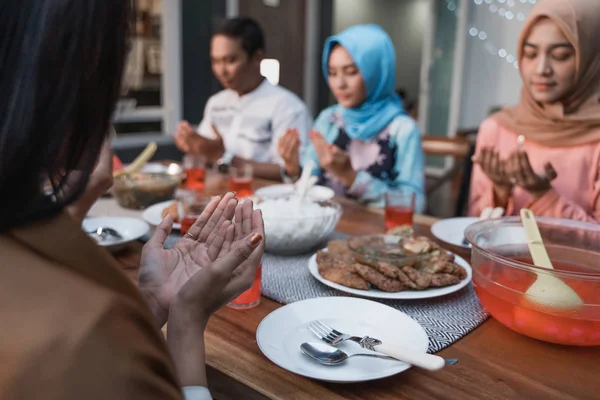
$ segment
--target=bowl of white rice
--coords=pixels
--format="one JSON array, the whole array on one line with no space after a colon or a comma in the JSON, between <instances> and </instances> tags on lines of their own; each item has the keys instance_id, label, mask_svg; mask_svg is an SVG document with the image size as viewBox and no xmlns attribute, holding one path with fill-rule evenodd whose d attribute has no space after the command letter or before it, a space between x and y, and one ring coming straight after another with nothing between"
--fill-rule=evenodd
<instances>
[{"instance_id":1,"label":"bowl of white rice","mask_svg":"<svg viewBox=\"0 0 600 400\"><path fill-rule=\"evenodd\" d=\"M291 255L307 253L326 241L334 231L341 216L342 209L339 204L331 200L321 201L308 198L302 199L297 196L289 196L285 197L260 199L254 207L261 210L265 226L266 252L281 255Z\"/></svg>"}]
</instances>

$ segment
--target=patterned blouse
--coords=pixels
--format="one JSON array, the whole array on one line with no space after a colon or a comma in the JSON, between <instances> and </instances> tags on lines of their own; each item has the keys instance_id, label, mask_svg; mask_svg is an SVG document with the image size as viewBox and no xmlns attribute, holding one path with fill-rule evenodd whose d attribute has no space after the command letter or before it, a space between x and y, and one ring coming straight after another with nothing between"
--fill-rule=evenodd
<instances>
[{"instance_id":1,"label":"patterned blouse","mask_svg":"<svg viewBox=\"0 0 600 400\"><path fill-rule=\"evenodd\" d=\"M425 208L424 181L424 158L419 130L414 120L406 115L397 117L374 138L366 142L349 138L344 128L344 123L339 112L333 106L321 112L314 125L314 129L320 132L328 143L332 144L343 150L349 155L352 166L358 173L356 180L350 188L345 187L335 178L321 168L314 148L309 142L302 152L301 162L304 166L311 159L317 167L313 169L312 174L319 177L319 184L330 187L339 195L355 199L363 203L373 206L384 207L384 193L388 191L413 191L416 195L416 212L423 212Z\"/></svg>"}]
</instances>

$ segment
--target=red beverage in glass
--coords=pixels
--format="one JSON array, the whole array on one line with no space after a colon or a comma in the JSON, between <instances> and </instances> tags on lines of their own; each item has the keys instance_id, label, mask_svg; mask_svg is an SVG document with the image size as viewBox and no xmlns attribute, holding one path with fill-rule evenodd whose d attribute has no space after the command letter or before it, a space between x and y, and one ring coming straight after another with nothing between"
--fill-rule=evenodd
<instances>
[{"instance_id":1,"label":"red beverage in glass","mask_svg":"<svg viewBox=\"0 0 600 400\"><path fill-rule=\"evenodd\" d=\"M235 191L238 197L250 197L253 193L252 185L253 183L253 167L249 164L245 164L235 167L231 167L229 171L229 185L230 191Z\"/></svg>"},{"instance_id":2,"label":"red beverage in glass","mask_svg":"<svg viewBox=\"0 0 600 400\"><path fill-rule=\"evenodd\" d=\"M186 170L186 178L184 183L184 187L188 189L196 191L200 191L204 189L205 183L205 168L190 168Z\"/></svg>"},{"instance_id":3,"label":"red beverage in glass","mask_svg":"<svg viewBox=\"0 0 600 400\"><path fill-rule=\"evenodd\" d=\"M198 217L194 216L187 216L182 219L180 233L181 231L181 236L184 236L188 231L190 227L194 224Z\"/></svg>"},{"instance_id":4,"label":"red beverage in glass","mask_svg":"<svg viewBox=\"0 0 600 400\"><path fill-rule=\"evenodd\" d=\"M414 212L413 207L407 206L387 206L385 209L385 229L388 230L396 226L409 225L413 225L413 216Z\"/></svg>"},{"instance_id":5,"label":"red beverage in glass","mask_svg":"<svg viewBox=\"0 0 600 400\"><path fill-rule=\"evenodd\" d=\"M252 287L243 293L235 299L228 304L229 307L242 310L245 309L249 309L258 306L260 303L261 295L262 273L262 265L259 265L256 271L256 273Z\"/></svg>"},{"instance_id":6,"label":"red beverage in glass","mask_svg":"<svg viewBox=\"0 0 600 400\"><path fill-rule=\"evenodd\" d=\"M253 181L252 178L237 178L231 177L229 183L229 190L236 192L238 198L251 196L253 193L252 185Z\"/></svg>"},{"instance_id":7,"label":"red beverage in glass","mask_svg":"<svg viewBox=\"0 0 600 400\"><path fill-rule=\"evenodd\" d=\"M178 194L177 199L179 203L178 211L181 224L180 232L182 236L184 236L202 213L210 201L211 197L204 196L195 191L183 191Z\"/></svg>"},{"instance_id":8,"label":"red beverage in glass","mask_svg":"<svg viewBox=\"0 0 600 400\"><path fill-rule=\"evenodd\" d=\"M410 192L399 192L392 191L385 193L384 197L385 201L385 229L388 230L394 227L405 225L412 226L416 197L414 193Z\"/></svg>"}]
</instances>

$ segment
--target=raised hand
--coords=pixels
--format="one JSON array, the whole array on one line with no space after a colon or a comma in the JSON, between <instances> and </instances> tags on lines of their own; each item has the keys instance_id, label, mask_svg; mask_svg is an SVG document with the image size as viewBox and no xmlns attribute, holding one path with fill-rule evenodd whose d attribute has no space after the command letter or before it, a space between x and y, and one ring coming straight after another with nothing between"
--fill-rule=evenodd
<instances>
[{"instance_id":1,"label":"raised hand","mask_svg":"<svg viewBox=\"0 0 600 400\"><path fill-rule=\"evenodd\" d=\"M234 227L231 223L238 202L233 193L228 193L222 198L216 197L209 203L204 211L185 236L171 249L163 249L164 243L171 231L173 220L169 214L159 225L151 239L143 248L139 273L139 288L146 297L161 326L167 319L172 300L186 282L200 270L207 267L217 260L223 252L228 252L235 235Z\"/></svg>"},{"instance_id":2,"label":"raised hand","mask_svg":"<svg viewBox=\"0 0 600 400\"><path fill-rule=\"evenodd\" d=\"M215 125L211 125L211 128L215 136L215 139L211 139L201 135L196 132L187 121L183 121L178 124L178 128L175 137L175 144L182 152L187 153L202 155L207 158L210 162L215 162L225 153L225 149L223 140L221 134L217 129Z\"/></svg>"},{"instance_id":3,"label":"raised hand","mask_svg":"<svg viewBox=\"0 0 600 400\"><path fill-rule=\"evenodd\" d=\"M188 122L189 121L182 121L178 124L176 133L174 138L176 146L184 153L189 153L193 152L195 138L199 136Z\"/></svg>"},{"instance_id":4,"label":"raised hand","mask_svg":"<svg viewBox=\"0 0 600 400\"><path fill-rule=\"evenodd\" d=\"M473 162L479 164L483 171L493 183L494 187L495 202L497 206L507 207L506 206L512 193L513 185L506 170L505 162L501 160L498 152L493 149L488 147L483 147L473 158Z\"/></svg>"},{"instance_id":5,"label":"raised hand","mask_svg":"<svg viewBox=\"0 0 600 400\"><path fill-rule=\"evenodd\" d=\"M204 316L206 320L217 310L247 290L252 286L257 269L260 264L264 250L264 224L260 210L253 210L252 201L247 200L237 206L235 212L235 227L233 232L226 228L227 234L216 260L207 267L200 270L182 287L173 303L172 308L177 308L178 312L190 316Z\"/></svg>"},{"instance_id":6,"label":"raised hand","mask_svg":"<svg viewBox=\"0 0 600 400\"><path fill-rule=\"evenodd\" d=\"M511 188L513 184L511 182L506 170L505 165L503 160L501 160L498 152L491 148L483 148L473 157L473 161L481 166L482 170L495 185Z\"/></svg>"},{"instance_id":7,"label":"raised hand","mask_svg":"<svg viewBox=\"0 0 600 400\"><path fill-rule=\"evenodd\" d=\"M301 143L298 131L295 129L289 129L281 138L278 143L278 152L285 164L286 174L290 177L296 177L300 175L300 149Z\"/></svg>"},{"instance_id":8,"label":"raised hand","mask_svg":"<svg viewBox=\"0 0 600 400\"><path fill-rule=\"evenodd\" d=\"M309 137L316 151L320 166L327 171L341 182L347 187L352 186L356 177L357 173L353 168L348 154L336 146L329 144L319 132L311 131Z\"/></svg>"},{"instance_id":9,"label":"raised hand","mask_svg":"<svg viewBox=\"0 0 600 400\"><path fill-rule=\"evenodd\" d=\"M557 174L551 163L544 164L544 171L540 173L536 173L531 166L527 153L524 151L515 151L505 162L507 174L512 183L521 187L530 193L535 200L540 198L552 188L551 181L557 178Z\"/></svg>"}]
</instances>

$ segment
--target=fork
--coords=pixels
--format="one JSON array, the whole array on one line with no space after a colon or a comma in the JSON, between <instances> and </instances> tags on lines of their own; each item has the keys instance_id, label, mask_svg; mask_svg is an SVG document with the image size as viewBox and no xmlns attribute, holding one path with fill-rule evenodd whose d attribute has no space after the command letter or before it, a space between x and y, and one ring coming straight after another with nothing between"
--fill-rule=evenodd
<instances>
[{"instance_id":1,"label":"fork","mask_svg":"<svg viewBox=\"0 0 600 400\"><path fill-rule=\"evenodd\" d=\"M335 346L349 340L358 344L363 348L379 352L415 366L432 371L438 370L444 367L446 361L441 357L417 351L405 347L383 343L377 339L366 336L362 337L354 336L337 331L321 321L317 320L308 325L308 329L319 338L329 344Z\"/></svg>"},{"instance_id":2,"label":"fork","mask_svg":"<svg viewBox=\"0 0 600 400\"><path fill-rule=\"evenodd\" d=\"M112 237L116 240L122 240L123 236L118 232L115 229L108 227L99 226L99 227L90 231L87 231L88 234L97 236L101 238L101 240L105 240L110 237Z\"/></svg>"}]
</instances>

